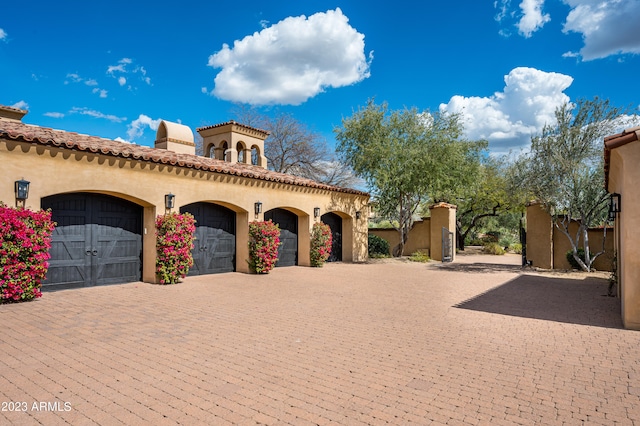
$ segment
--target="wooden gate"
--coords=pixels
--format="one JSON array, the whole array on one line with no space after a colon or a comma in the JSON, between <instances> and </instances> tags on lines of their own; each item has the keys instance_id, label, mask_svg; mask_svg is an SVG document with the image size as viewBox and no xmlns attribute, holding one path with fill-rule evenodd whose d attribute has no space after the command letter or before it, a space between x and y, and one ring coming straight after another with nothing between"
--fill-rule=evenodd
<instances>
[{"instance_id":1,"label":"wooden gate","mask_svg":"<svg viewBox=\"0 0 640 426\"><path fill-rule=\"evenodd\" d=\"M453 258L453 250L455 246L454 241L454 233L449 231L447 228L443 227L442 230L442 262L452 262Z\"/></svg>"}]
</instances>

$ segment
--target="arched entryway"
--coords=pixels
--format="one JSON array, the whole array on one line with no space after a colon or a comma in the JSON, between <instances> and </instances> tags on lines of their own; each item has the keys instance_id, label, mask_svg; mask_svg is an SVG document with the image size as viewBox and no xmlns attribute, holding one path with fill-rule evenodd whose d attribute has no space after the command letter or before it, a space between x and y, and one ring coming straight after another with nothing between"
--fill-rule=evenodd
<instances>
[{"instance_id":1,"label":"arched entryway","mask_svg":"<svg viewBox=\"0 0 640 426\"><path fill-rule=\"evenodd\" d=\"M334 213L330 212L322 215L321 217L321 221L329 226L331 230L332 236L332 248L331 253L327 261L329 262L342 261L342 218L338 215Z\"/></svg>"},{"instance_id":2,"label":"arched entryway","mask_svg":"<svg viewBox=\"0 0 640 426\"><path fill-rule=\"evenodd\" d=\"M275 267L289 266L293 266L297 265L298 257L298 217L296 214L284 209L277 208L265 212L264 217L265 221L271 220L280 226L280 238L281 244L278 251L278 260Z\"/></svg>"},{"instance_id":3,"label":"arched entryway","mask_svg":"<svg viewBox=\"0 0 640 426\"><path fill-rule=\"evenodd\" d=\"M49 266L43 290L51 290L140 281L142 274L142 207L131 202L111 196L93 193L70 193L46 197L41 200L41 208L52 210L52 219L57 225L52 235Z\"/></svg>"},{"instance_id":4,"label":"arched entryway","mask_svg":"<svg viewBox=\"0 0 640 426\"><path fill-rule=\"evenodd\" d=\"M196 228L194 246L192 252L194 264L189 271L189 275L198 275L231 272L235 271L236 235L235 225L236 217L235 212L223 206L211 203L199 202L180 207L181 214L187 212L193 215L196 221Z\"/></svg>"}]
</instances>

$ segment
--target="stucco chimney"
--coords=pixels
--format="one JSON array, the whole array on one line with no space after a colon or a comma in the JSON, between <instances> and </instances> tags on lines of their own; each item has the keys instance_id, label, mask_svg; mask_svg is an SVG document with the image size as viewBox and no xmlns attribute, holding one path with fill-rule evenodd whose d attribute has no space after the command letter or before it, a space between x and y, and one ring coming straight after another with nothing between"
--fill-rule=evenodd
<instances>
[{"instance_id":1,"label":"stucco chimney","mask_svg":"<svg viewBox=\"0 0 640 426\"><path fill-rule=\"evenodd\" d=\"M268 136L270 132L232 121L209 126L197 128L197 130L203 139L204 156L221 160L232 163L239 163L250 164L262 167L267 169L267 160L264 154L264 141Z\"/></svg>"},{"instance_id":2,"label":"stucco chimney","mask_svg":"<svg viewBox=\"0 0 640 426\"><path fill-rule=\"evenodd\" d=\"M0 119L4 119L12 121L22 121L22 119L29 111L17 108L1 105L0 106Z\"/></svg>"},{"instance_id":3,"label":"stucco chimney","mask_svg":"<svg viewBox=\"0 0 640 426\"><path fill-rule=\"evenodd\" d=\"M158 128L155 143L155 148L168 150L180 153L195 155L195 146L193 133L189 127L178 123L175 123L162 120Z\"/></svg>"}]
</instances>

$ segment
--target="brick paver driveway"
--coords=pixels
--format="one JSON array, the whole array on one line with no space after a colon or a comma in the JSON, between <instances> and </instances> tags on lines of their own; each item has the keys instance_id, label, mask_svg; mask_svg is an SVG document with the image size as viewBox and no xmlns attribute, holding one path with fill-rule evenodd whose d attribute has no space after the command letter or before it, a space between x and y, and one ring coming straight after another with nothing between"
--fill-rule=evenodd
<instances>
[{"instance_id":1,"label":"brick paver driveway","mask_svg":"<svg viewBox=\"0 0 640 426\"><path fill-rule=\"evenodd\" d=\"M173 287L138 283L49 293L34 303L1 306L0 424L215 424L355 425L360 424L640 424L640 333L620 329L618 300L605 297L607 281L521 273L516 267L481 264L490 258L465 257L455 264L393 262L368 264L329 264L321 269L296 267L277 269L267 276L250 276L234 273L193 278Z\"/></svg>"}]
</instances>

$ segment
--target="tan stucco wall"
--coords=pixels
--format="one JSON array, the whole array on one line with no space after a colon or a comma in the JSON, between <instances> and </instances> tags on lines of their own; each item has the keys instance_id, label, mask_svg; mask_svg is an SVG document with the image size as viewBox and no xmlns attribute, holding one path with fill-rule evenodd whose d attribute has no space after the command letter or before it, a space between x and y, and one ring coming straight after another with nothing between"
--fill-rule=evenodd
<instances>
[{"instance_id":1,"label":"tan stucco wall","mask_svg":"<svg viewBox=\"0 0 640 426\"><path fill-rule=\"evenodd\" d=\"M409 255L418 251L426 251L430 256L430 246L431 242L430 237L430 218L422 218L424 219L415 221L410 231L405 247L404 254ZM399 244L400 240L399 233L396 229L376 228L369 229L369 234L378 236L389 242L390 247L390 251Z\"/></svg>"},{"instance_id":2,"label":"tan stucco wall","mask_svg":"<svg viewBox=\"0 0 640 426\"><path fill-rule=\"evenodd\" d=\"M368 196L291 185L127 159L0 139L0 200L9 205L15 205L14 181L23 178L31 182L27 208L39 209L41 197L70 192L98 192L126 199L144 207L143 264L143 281L155 282L155 246L154 223L156 215L164 213L164 195L170 192L176 195L175 212L184 205L196 202L211 202L223 205L236 212L236 270L248 273L247 256L248 221L263 220L263 214L254 217L254 202L263 202L263 212L276 208L289 209L298 215L299 242L298 263L303 266L309 265L309 234L313 221L313 209L320 206L322 214L333 211L343 217L343 260L359 262L367 260L367 212ZM354 219L357 211L364 212L359 220Z\"/></svg>"},{"instance_id":3,"label":"tan stucco wall","mask_svg":"<svg viewBox=\"0 0 640 426\"><path fill-rule=\"evenodd\" d=\"M442 261L442 228L446 228L453 233L453 241L452 260L455 260L456 228L456 206L445 204L430 206L431 225L430 246L430 257L435 260Z\"/></svg>"},{"instance_id":4,"label":"tan stucco wall","mask_svg":"<svg viewBox=\"0 0 640 426\"><path fill-rule=\"evenodd\" d=\"M553 269L553 226L551 217L540 204L532 203L527 206L526 219L526 228L527 232L526 239L526 260L531 262L532 266L544 269Z\"/></svg>"},{"instance_id":5,"label":"tan stucco wall","mask_svg":"<svg viewBox=\"0 0 640 426\"><path fill-rule=\"evenodd\" d=\"M619 285L622 310L622 320L626 328L640 330L640 198L638 190L640 184L640 141L636 141L611 150L608 192L621 194L620 206L621 210L616 221L616 245L617 249Z\"/></svg>"}]
</instances>

